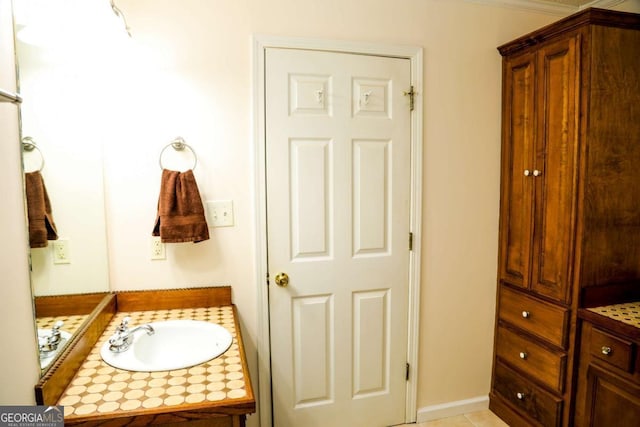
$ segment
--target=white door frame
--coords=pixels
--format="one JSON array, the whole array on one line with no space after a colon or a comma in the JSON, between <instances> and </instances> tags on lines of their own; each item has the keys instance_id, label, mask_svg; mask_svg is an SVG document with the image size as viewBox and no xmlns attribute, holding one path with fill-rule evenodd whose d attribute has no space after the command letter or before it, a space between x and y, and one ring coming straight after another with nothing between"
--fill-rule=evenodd
<instances>
[{"instance_id":1,"label":"white door frame","mask_svg":"<svg viewBox=\"0 0 640 427\"><path fill-rule=\"evenodd\" d=\"M415 422L417 413L417 381L419 337L422 195L422 135L423 115L422 111L423 87L423 51L421 47L354 42L333 40L254 35L253 40L253 116L254 138L254 178L256 250L255 259L255 272L257 280L258 329L257 340L258 362L258 405L261 427L272 427L271 374L271 364L268 293L266 277L268 271L267 260L266 188L265 171L265 49L270 48L284 48L340 52L384 56L409 59L411 66L411 79L416 95L411 120L411 176L410 229L413 234L413 249L410 254L409 277L408 327L407 361L411 367L407 384L405 422Z\"/></svg>"}]
</instances>

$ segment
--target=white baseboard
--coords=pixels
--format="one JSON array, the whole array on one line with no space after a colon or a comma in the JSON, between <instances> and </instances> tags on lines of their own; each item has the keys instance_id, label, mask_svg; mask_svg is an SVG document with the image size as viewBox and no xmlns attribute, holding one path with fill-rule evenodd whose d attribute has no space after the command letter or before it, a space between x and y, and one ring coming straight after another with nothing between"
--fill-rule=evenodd
<instances>
[{"instance_id":1,"label":"white baseboard","mask_svg":"<svg viewBox=\"0 0 640 427\"><path fill-rule=\"evenodd\" d=\"M474 398L457 401L449 402L442 404L428 406L419 409L417 413L417 423L428 421L465 414L488 409L489 403L488 395Z\"/></svg>"}]
</instances>

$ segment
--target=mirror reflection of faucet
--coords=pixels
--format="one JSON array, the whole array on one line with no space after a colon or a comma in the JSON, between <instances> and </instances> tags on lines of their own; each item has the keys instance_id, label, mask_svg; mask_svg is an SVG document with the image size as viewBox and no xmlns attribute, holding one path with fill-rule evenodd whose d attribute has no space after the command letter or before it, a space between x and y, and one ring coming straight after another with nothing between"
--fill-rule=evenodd
<instances>
[{"instance_id":1,"label":"mirror reflection of faucet","mask_svg":"<svg viewBox=\"0 0 640 427\"><path fill-rule=\"evenodd\" d=\"M40 358L46 357L52 352L56 351L58 347L62 340L60 329L64 323L63 321L59 320L54 325L49 333L45 335L38 334L38 338L40 354Z\"/></svg>"},{"instance_id":2,"label":"mirror reflection of faucet","mask_svg":"<svg viewBox=\"0 0 640 427\"><path fill-rule=\"evenodd\" d=\"M43 369L50 364L54 357L68 340L71 336L71 334L60 329L64 325L64 321L57 321L50 330L44 329L38 329L38 341L40 361L41 369Z\"/></svg>"},{"instance_id":3,"label":"mirror reflection of faucet","mask_svg":"<svg viewBox=\"0 0 640 427\"><path fill-rule=\"evenodd\" d=\"M144 324L131 329L127 328L131 319L127 316L122 321L120 325L116 328L116 332L109 340L109 351L116 353L120 353L126 351L131 345L133 341L134 333L140 330L146 330L147 335L152 335L156 332L150 324Z\"/></svg>"}]
</instances>

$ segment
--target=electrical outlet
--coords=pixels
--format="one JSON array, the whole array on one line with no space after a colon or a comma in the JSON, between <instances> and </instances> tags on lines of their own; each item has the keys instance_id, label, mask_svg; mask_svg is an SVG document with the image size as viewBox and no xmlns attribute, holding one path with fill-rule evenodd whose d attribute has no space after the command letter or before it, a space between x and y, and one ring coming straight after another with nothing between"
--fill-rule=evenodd
<instances>
[{"instance_id":1,"label":"electrical outlet","mask_svg":"<svg viewBox=\"0 0 640 427\"><path fill-rule=\"evenodd\" d=\"M166 255L165 244L161 240L161 236L152 236L151 239L151 245L150 243L151 251L150 256L151 260L162 260L166 259Z\"/></svg>"},{"instance_id":2,"label":"electrical outlet","mask_svg":"<svg viewBox=\"0 0 640 427\"><path fill-rule=\"evenodd\" d=\"M234 226L233 200L222 200L220 201L210 201L206 202L207 208L207 221L209 227L221 227Z\"/></svg>"},{"instance_id":3,"label":"electrical outlet","mask_svg":"<svg viewBox=\"0 0 640 427\"><path fill-rule=\"evenodd\" d=\"M70 257L70 253L69 240L63 239L53 240L52 246L53 248L53 264L69 264L71 261Z\"/></svg>"}]
</instances>

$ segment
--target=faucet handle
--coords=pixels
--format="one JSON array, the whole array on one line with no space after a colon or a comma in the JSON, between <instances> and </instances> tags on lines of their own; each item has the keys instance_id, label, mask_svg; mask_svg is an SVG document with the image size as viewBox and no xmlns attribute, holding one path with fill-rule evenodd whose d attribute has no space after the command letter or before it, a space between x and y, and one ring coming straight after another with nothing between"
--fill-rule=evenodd
<instances>
[{"instance_id":1,"label":"faucet handle","mask_svg":"<svg viewBox=\"0 0 640 427\"><path fill-rule=\"evenodd\" d=\"M46 355L57 349L58 346L62 340L60 329L64 323L63 321L59 320L53 325L49 335L42 337L38 339L40 351L41 355Z\"/></svg>"},{"instance_id":2,"label":"faucet handle","mask_svg":"<svg viewBox=\"0 0 640 427\"><path fill-rule=\"evenodd\" d=\"M129 316L127 316L122 319L121 323L117 328L118 331L125 331L128 329L128 325L131 319Z\"/></svg>"},{"instance_id":3,"label":"faucet handle","mask_svg":"<svg viewBox=\"0 0 640 427\"><path fill-rule=\"evenodd\" d=\"M64 324L65 323L61 320L59 320L53 325L52 330L52 332L57 332Z\"/></svg>"},{"instance_id":4,"label":"faucet handle","mask_svg":"<svg viewBox=\"0 0 640 427\"><path fill-rule=\"evenodd\" d=\"M137 328L131 330L127 327L131 319L128 315L122 319L121 324L117 327L113 336L109 340L109 348L111 352L119 353L127 350L131 344L133 339L133 332L135 332Z\"/></svg>"},{"instance_id":5,"label":"faucet handle","mask_svg":"<svg viewBox=\"0 0 640 427\"><path fill-rule=\"evenodd\" d=\"M64 322L60 320L53 325L51 332L50 339L51 342L56 343L60 341L61 340L61 336L60 329L64 324Z\"/></svg>"}]
</instances>

